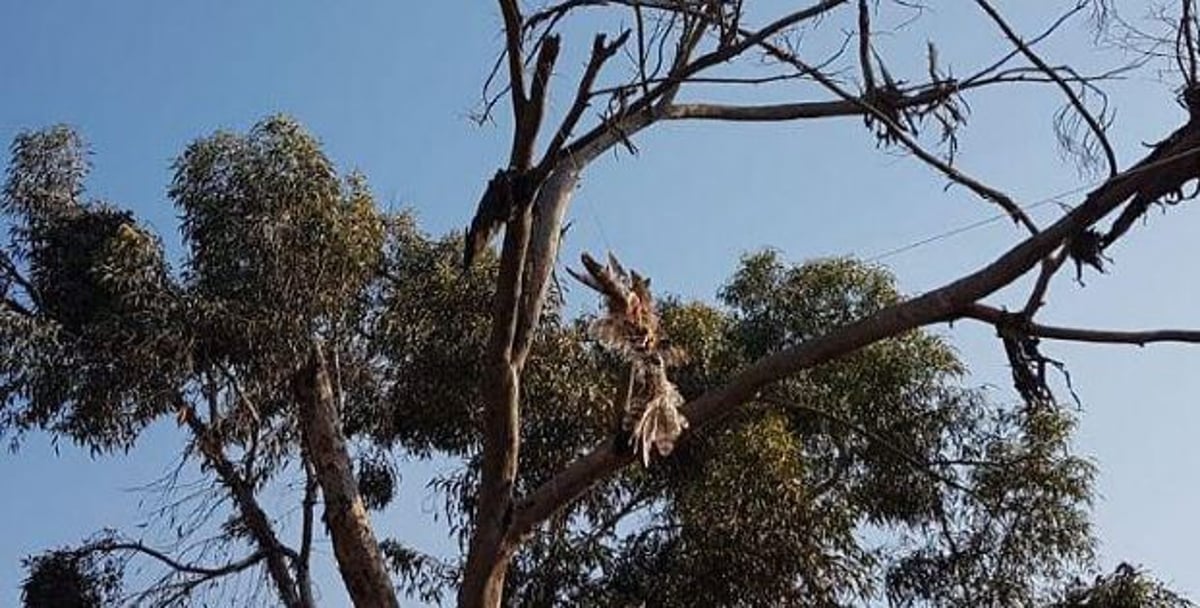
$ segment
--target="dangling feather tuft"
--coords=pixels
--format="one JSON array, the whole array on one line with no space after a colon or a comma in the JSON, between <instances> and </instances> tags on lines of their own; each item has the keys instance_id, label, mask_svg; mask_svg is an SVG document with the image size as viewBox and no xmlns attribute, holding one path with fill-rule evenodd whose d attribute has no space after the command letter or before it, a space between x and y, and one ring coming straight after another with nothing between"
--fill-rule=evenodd
<instances>
[{"instance_id":1,"label":"dangling feather tuft","mask_svg":"<svg viewBox=\"0 0 1200 608\"><path fill-rule=\"evenodd\" d=\"M589 334L602 346L630 362L637 390L625 405L623 429L631 434L631 445L648 467L652 448L661 456L668 456L688 423L680 410L685 400L666 375L667 367L683 363L687 356L663 335L650 291L650 280L631 270L626 270L611 253L603 266L585 253L581 258L587 274L567 270L580 282L601 294L605 299L606 314L589 325Z\"/></svg>"}]
</instances>

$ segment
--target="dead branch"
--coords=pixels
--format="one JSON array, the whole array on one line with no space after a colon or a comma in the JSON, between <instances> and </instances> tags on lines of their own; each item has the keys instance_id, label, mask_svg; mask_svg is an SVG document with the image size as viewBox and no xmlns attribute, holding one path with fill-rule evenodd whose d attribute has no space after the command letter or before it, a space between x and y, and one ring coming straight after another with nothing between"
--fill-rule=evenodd
<instances>
[{"instance_id":1,"label":"dead branch","mask_svg":"<svg viewBox=\"0 0 1200 608\"><path fill-rule=\"evenodd\" d=\"M543 164L557 162L559 153L588 106L595 80L606 62L625 44L629 37L631 30L625 30L611 44L607 42L605 34L598 34L594 39L590 58L578 85L575 97L545 153Z\"/></svg>"},{"instance_id":2,"label":"dead branch","mask_svg":"<svg viewBox=\"0 0 1200 608\"><path fill-rule=\"evenodd\" d=\"M1023 334L1044 339L1102 344L1127 345L1143 346L1155 343L1200 343L1200 330L1163 329L1151 330L1107 330L1065 327L1046 325L1017 318L1011 313L983 304L974 304L963 311L962 317L983 322L998 327L1007 326Z\"/></svg>"},{"instance_id":3,"label":"dead branch","mask_svg":"<svg viewBox=\"0 0 1200 608\"><path fill-rule=\"evenodd\" d=\"M265 556L262 552L256 552L242 559L219 566L202 566L181 562L162 552L140 542L120 541L113 539L104 539L72 550L71 552L79 555L93 553L108 554L122 552L131 552L147 556L165 565L172 570L181 573L199 575L206 581L243 571L261 562Z\"/></svg>"},{"instance_id":4,"label":"dead branch","mask_svg":"<svg viewBox=\"0 0 1200 608\"><path fill-rule=\"evenodd\" d=\"M810 75L814 80L846 102L858 105L863 109L865 115L871 117L884 125L889 139L900 143L916 157L938 171L948 179L967 188L982 198L999 206L1016 221L1035 234L1038 230L1036 224L1010 196L964 173L925 149L907 133L904 127L895 122L896 100L889 101L889 109L881 109L877 104L879 99L872 100L858 97L850 93L824 74L808 65L777 45L762 41L759 45L777 59L793 65L799 70Z\"/></svg>"},{"instance_id":5,"label":"dead branch","mask_svg":"<svg viewBox=\"0 0 1200 608\"><path fill-rule=\"evenodd\" d=\"M975 0L976 3L1002 31L1008 40L1032 63L1058 84L1074 109L1086 123L1104 152L1108 164L1110 177L1120 172L1116 156L1102 124L1087 108L1072 88L1037 54L1026 44L992 5L986 0Z\"/></svg>"},{"instance_id":6,"label":"dead branch","mask_svg":"<svg viewBox=\"0 0 1200 608\"><path fill-rule=\"evenodd\" d=\"M297 592L296 584L285 557L294 558L296 554L279 541L266 514L259 505L254 493L254 488L238 472L234 464L226 457L219 438L199 417L194 407L179 396L176 400L179 420L191 430L200 453L216 472L222 484L229 490L250 535L262 554L281 601L289 608L298 608L304 606Z\"/></svg>"},{"instance_id":7,"label":"dead branch","mask_svg":"<svg viewBox=\"0 0 1200 608\"><path fill-rule=\"evenodd\" d=\"M1057 249L1145 189L1161 188L1160 179L1187 180L1200 173L1193 162L1190 176L1177 171L1167 162L1146 170L1151 160L1147 157L1132 170L1109 179L1105 184L1090 193L1080 205L1040 232L1030 236L982 268L923 295L885 309L859 321L803 343L762 358L733 377L725 386L710 391L685 405L684 413L697 431L729 414L733 409L755 397L764 386L800 371L837 358L872 343L927 325L962 317L974 303L1002 288L1022 276ZM532 532L539 523L562 509L601 480L605 479L633 461L612 442L605 442L572 463L520 502L507 535L516 542ZM1200 124L1189 122L1164 141L1150 156L1178 160L1200 150Z\"/></svg>"}]
</instances>

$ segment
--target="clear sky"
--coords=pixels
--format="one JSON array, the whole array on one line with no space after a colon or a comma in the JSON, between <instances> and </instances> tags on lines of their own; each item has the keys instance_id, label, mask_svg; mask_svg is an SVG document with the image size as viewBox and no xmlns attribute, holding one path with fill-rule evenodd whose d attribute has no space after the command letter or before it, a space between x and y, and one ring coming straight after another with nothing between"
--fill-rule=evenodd
<instances>
[{"instance_id":1,"label":"clear sky","mask_svg":"<svg viewBox=\"0 0 1200 608\"><path fill-rule=\"evenodd\" d=\"M319 136L339 166L365 171L382 205L415 208L425 229L436 234L467 223L485 179L506 159L507 132L503 124L478 127L468 119L499 46L499 18L492 2L414 2L363 0L354 3L125 0L119 3L50 1L0 3L0 140L8 142L20 131L62 122L78 127L95 149L90 195L131 208L179 253L175 211L165 195L171 161L188 141L219 128L244 129L271 112L293 113ZM911 160L878 149L858 119L773 125L667 124L637 138L640 154L608 156L588 171L573 208L567 255L610 248L654 278L661 290L709 300L744 252L771 245L792 260L851 254L867 257L994 215L993 210ZM1200 491L1196 485L1200 346L1144 347L1054 345L1046 350L1069 364L1084 407L1078 446L1101 466L1095 514L1104 561L1143 564L1177 588L1200 598L1193 548L1200 544ZM57 451L37 437L15 454L0 453L0 606L16 605L20 557L82 538L102 527L139 521L134 488L160 475L179 451L172 430L164 424L128 455L92 460L67 444ZM1115 249L1113 270L1080 288L1065 278L1055 284L1045 321L1113 328L1200 327L1200 288L1188 265L1200 252L1198 213L1185 204L1151 220ZM973 97L961 165L1029 203L1091 183L1059 156L1049 126L1058 100L1049 89L1025 87ZM961 74L1002 48L998 37L964 1L946 4L883 46L898 57L893 66L919 77L926 36L940 40L942 58ZM988 260L1021 235L1003 220L887 259L907 293L920 293ZM1124 167L1183 120L1169 89L1150 71L1113 86L1116 119L1113 136ZM431 518L423 482L441 463L405 471L404 505L377 518L381 530L440 552L449 547ZM995 385L996 400L1013 400L1000 345L987 330L967 323L937 329L951 337L981 384ZM1052 62L1111 67L1122 57L1090 50L1088 30L1080 22L1044 47ZM1017 23L1032 32L1047 23L1051 12L1009 9ZM574 70L591 37L568 39L563 71ZM322 585L331 606L344 601L335 581ZM1046 221L1062 211L1043 204L1034 215ZM575 85L561 78L558 105ZM1063 5L1069 2L1021 3L1021 7Z\"/></svg>"}]
</instances>

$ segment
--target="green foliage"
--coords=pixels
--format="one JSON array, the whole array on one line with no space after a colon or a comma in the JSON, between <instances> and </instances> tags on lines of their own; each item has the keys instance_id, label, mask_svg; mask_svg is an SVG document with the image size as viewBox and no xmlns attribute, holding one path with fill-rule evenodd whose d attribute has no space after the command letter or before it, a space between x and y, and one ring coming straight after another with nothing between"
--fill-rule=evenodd
<instances>
[{"instance_id":1,"label":"green foliage","mask_svg":"<svg viewBox=\"0 0 1200 608\"><path fill-rule=\"evenodd\" d=\"M428 454L435 450L458 455L466 454L478 441L478 418L481 399L478 379L482 377L484 352L490 326L491 296L496 267L494 256L487 256L466 273L461 272L461 242L456 236L434 241L419 232L411 217L400 217L389 223L380 281L373 293L373 311L368 331L372 339L368 347L371 359L379 362L381 394L376 399L357 402L349 409L347 426L355 432L363 432L384 445L402 444L415 453Z\"/></svg>"},{"instance_id":2,"label":"green foliage","mask_svg":"<svg viewBox=\"0 0 1200 608\"><path fill-rule=\"evenodd\" d=\"M316 140L291 119L275 115L256 125L246 136L222 132L191 144L175 165L176 171L170 194L182 211L182 229L190 250L186 283L190 292L203 303L199 308L206 335L201 354L236 364L270 361L272 353L294 359L318 330L328 330L353 301L377 267L385 228L361 177L340 180L331 162L323 155Z\"/></svg>"},{"instance_id":3,"label":"green foliage","mask_svg":"<svg viewBox=\"0 0 1200 608\"><path fill-rule=\"evenodd\" d=\"M356 470L356 481L365 506L369 509L380 509L390 503L394 496L396 487L399 482L399 475L382 451L371 454L363 454L358 460Z\"/></svg>"},{"instance_id":4,"label":"green foliage","mask_svg":"<svg viewBox=\"0 0 1200 608\"><path fill-rule=\"evenodd\" d=\"M182 214L187 256L181 277L168 269L159 241L126 212L81 200L86 164L80 139L62 128L18 137L1 206L16 226L0 267L0 428L47 429L101 450L129 446L145 425L184 406L202 409L215 437L258 489L295 462L298 451L289 379L314 341L326 344L347 434L361 447L356 474L369 507L386 509L400 486L393 458L451 457L462 469L433 482L461 539L467 531L479 471L481 388L497 261L488 251L466 273L460 269L461 236L430 238L406 215L382 217L360 177L340 178L313 138L287 118L271 117L246 134L220 133L193 143L178 160L171 193ZM944 339L916 330L870 346L766 388L736 412L698 432L688 431L671 458L625 470L546 523L516 556L506 584L512 605L676 605L819 606L887 601L897 606L1028 606L1056 598L1046 582L1065 579L1090 563L1091 465L1069 452L1073 412L1053 404L997 407L965 384L966 370ZM817 337L902 300L889 273L846 258L790 265L766 251L746 257L714 305L660 298L663 329L689 360L669 374L687 400L724 385L733 375L763 356ZM619 426L618 391L629 369L586 337L587 319L564 319L557 289L535 339L522 382L521 468L514 492L529 492L597 443L612 440ZM444 596L457 581L457 564L445 564L390 540L382 548L405 590L427 602ZM225 530L232 543L245 531L235 522Z\"/></svg>"},{"instance_id":5,"label":"green foliage","mask_svg":"<svg viewBox=\"0 0 1200 608\"><path fill-rule=\"evenodd\" d=\"M1072 417L1065 409L994 408L961 383L966 370L943 340L925 332L912 332L803 373L766 391L719 426L687 437L674 456L647 471L631 468L549 522L518 554L507 580L512 605L689 605L698 595L715 605L830 605L886 597L898 605L1033 605L1049 593L1041 584L1089 561L1091 542L1086 516L1092 468L1067 450ZM719 386L752 360L855 320L901 299L889 274L849 260L825 260L791 268L769 252L749 257L721 294L725 308L666 300L661 316L668 335L691 355L688 363L671 374L688 399ZM397 297L382 315L406 330L387 355L404 370L437 382L397 396L405 414L393 439L419 454L432 450L471 456L478 409L477 375L486 338L488 280L452 275L457 242L409 243L385 292ZM619 415L613 408L623 369L585 338L583 323L563 323L553 314L540 334L525 375L519 492L545 481L572 458L613 435ZM450 518L465 527L478 463L472 458L461 472L434 485L446 494ZM436 313L439 321L403 324L398 319L426 319ZM454 404L451 409L420 409L430 402Z\"/></svg>"},{"instance_id":6,"label":"green foliage","mask_svg":"<svg viewBox=\"0 0 1200 608\"><path fill-rule=\"evenodd\" d=\"M88 171L87 148L82 139L71 129L63 124L37 132L19 133L10 147L11 156L0 212L24 217L32 224L47 221L76 207L83 190L83 181Z\"/></svg>"},{"instance_id":7,"label":"green foliage","mask_svg":"<svg viewBox=\"0 0 1200 608\"><path fill-rule=\"evenodd\" d=\"M103 204L82 202L82 180L86 174L85 149L78 137L61 126L44 132L17 137L1 207L14 219L14 238L7 257L28 262L29 278L20 280L27 307L0 308L0 333L5 337L0 366L0 425L20 429L45 427L98 449L128 446L147 423L172 408L169 389L181 381L182 367L186 362L186 342L182 334L179 301L158 240L136 224L132 215Z\"/></svg>"},{"instance_id":8,"label":"green foliage","mask_svg":"<svg viewBox=\"0 0 1200 608\"><path fill-rule=\"evenodd\" d=\"M138 225L132 214L104 204L83 201L87 147L65 126L17 137L0 208L13 219L13 239L3 259L26 262L27 279L14 262L3 266L5 286L22 285L0 311L0 389L1 425L11 429L45 428L100 450L130 446L145 425L198 396L211 403L215 425L237 443L254 437L264 465L280 464L291 448L286 379L312 340L324 339L346 360L346 374L360 381L356 394L368 391L372 378L361 377L364 348L355 348L353 337L367 312L362 303L380 265L385 226L361 177L340 178L313 138L289 118L271 116L244 135L220 133L193 143L178 160L170 193L180 207L189 255L182 279L169 270L158 238Z\"/></svg>"},{"instance_id":9,"label":"green foliage","mask_svg":"<svg viewBox=\"0 0 1200 608\"><path fill-rule=\"evenodd\" d=\"M1077 579L1065 591L1061 600L1053 604L1051 608L1188 608L1196 605L1170 590L1165 585L1151 577L1141 569L1122 563L1110 574L1096 576L1090 585Z\"/></svg>"}]
</instances>

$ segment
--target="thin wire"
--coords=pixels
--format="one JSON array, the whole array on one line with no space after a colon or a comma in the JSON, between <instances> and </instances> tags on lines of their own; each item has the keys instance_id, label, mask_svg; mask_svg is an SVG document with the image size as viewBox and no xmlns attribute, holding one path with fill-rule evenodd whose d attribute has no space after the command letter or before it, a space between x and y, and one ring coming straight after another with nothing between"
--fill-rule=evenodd
<instances>
[{"instance_id":1,"label":"thin wire","mask_svg":"<svg viewBox=\"0 0 1200 608\"><path fill-rule=\"evenodd\" d=\"M1026 212L1056 202L1065 197L1098 187L1106 183L1129 177L1186 157L1200 153L1200 146L1123 172L1104 180L1076 187L1019 207ZM888 250L865 259L866 263L876 262L982 227L1003 219L1012 217L1007 213L999 213L993 216L968 224L898 247Z\"/></svg>"},{"instance_id":2,"label":"thin wire","mask_svg":"<svg viewBox=\"0 0 1200 608\"><path fill-rule=\"evenodd\" d=\"M991 224L1004 219L1010 219L1011 215L1007 213L999 213L993 216L954 228L914 242L882 252L866 259L867 262L875 262L895 256L924 246L942 240ZM1086 185L1023 206L1019 206L1020 210L1029 211L1056 202L1060 202L1061 198L1093 187Z\"/></svg>"},{"instance_id":3,"label":"thin wire","mask_svg":"<svg viewBox=\"0 0 1200 608\"><path fill-rule=\"evenodd\" d=\"M612 251L612 246L607 236L604 226L594 208L590 205L588 200L581 197L581 207L585 208L604 245L606 251Z\"/></svg>"}]
</instances>

